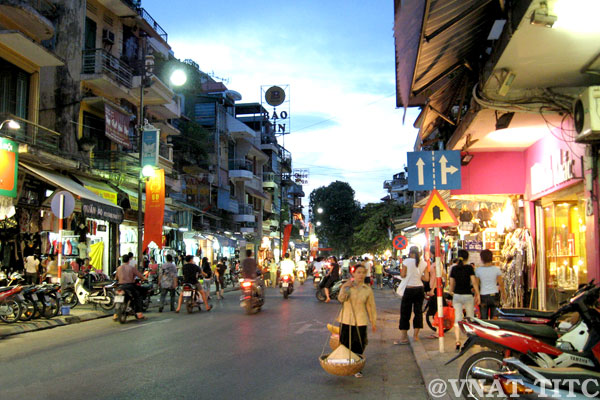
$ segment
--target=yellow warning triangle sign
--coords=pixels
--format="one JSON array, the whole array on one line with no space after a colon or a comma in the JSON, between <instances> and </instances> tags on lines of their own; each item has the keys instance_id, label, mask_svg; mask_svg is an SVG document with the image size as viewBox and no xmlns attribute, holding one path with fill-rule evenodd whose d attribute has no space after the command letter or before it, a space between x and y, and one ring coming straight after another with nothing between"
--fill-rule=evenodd
<instances>
[{"instance_id":1,"label":"yellow warning triangle sign","mask_svg":"<svg viewBox=\"0 0 600 400\"><path fill-rule=\"evenodd\" d=\"M450 209L437 190L433 189L431 193L428 201L416 225L418 228L436 227L457 226L458 222L455 216Z\"/></svg>"}]
</instances>

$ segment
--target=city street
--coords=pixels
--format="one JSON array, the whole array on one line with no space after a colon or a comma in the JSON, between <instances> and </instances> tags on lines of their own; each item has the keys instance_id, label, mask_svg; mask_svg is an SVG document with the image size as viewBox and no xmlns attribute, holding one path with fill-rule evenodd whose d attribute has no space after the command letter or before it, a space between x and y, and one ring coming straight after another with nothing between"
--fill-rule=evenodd
<instances>
[{"instance_id":1,"label":"city street","mask_svg":"<svg viewBox=\"0 0 600 400\"><path fill-rule=\"evenodd\" d=\"M211 311L192 314L167 312L160 314L154 309L143 322L130 321L124 326L105 318L78 324L8 337L0 343L0 362L3 367L0 386L1 398L63 399L68 398L113 399L160 399L164 398L209 399L241 398L256 399L279 397L320 399L343 398L379 399L392 398L427 399L426 390L409 346L393 346L391 342L397 333L397 300L389 290L376 291L379 330L374 334L369 330L369 345L366 352L367 362L362 379L331 376L322 370L317 360L328 337L326 322L332 322L339 309L339 303L318 303L311 282L301 286L285 301L276 289L268 289L266 304L262 312L251 316L245 315L238 302L239 291L227 293L224 301L211 300L215 308Z\"/></svg>"}]
</instances>

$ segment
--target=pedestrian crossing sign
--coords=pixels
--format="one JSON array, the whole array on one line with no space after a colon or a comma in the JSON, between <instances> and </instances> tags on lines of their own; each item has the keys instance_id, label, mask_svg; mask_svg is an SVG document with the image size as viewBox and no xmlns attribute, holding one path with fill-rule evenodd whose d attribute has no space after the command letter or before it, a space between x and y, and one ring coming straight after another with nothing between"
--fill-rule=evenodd
<instances>
[{"instance_id":1,"label":"pedestrian crossing sign","mask_svg":"<svg viewBox=\"0 0 600 400\"><path fill-rule=\"evenodd\" d=\"M458 222L455 216L452 212L450 208L440 195L438 191L434 189L431 193L427 203L416 225L417 227L421 228L436 227L457 226Z\"/></svg>"}]
</instances>

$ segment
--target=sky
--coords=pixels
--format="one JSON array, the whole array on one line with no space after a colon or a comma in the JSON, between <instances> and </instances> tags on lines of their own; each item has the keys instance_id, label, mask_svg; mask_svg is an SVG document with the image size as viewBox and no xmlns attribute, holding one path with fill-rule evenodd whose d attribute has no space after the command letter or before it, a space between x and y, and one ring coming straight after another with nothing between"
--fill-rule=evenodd
<instances>
[{"instance_id":1,"label":"sky","mask_svg":"<svg viewBox=\"0 0 600 400\"><path fill-rule=\"evenodd\" d=\"M289 85L290 134L283 138L284 145L292 154L293 168L309 169L308 184L303 187L306 206L312 190L337 180L347 182L356 191L355 198L362 203L377 202L388 193L383 188L383 182L402 170L406 163L406 151L412 151L417 131L411 126L419 111L410 108L403 125L404 110L395 108L395 70L393 31L393 0L293 0L279 1L257 0L192 1L178 0L143 0L142 5L168 34L168 41L178 59L193 59L203 71L226 80L225 86L242 94L242 102L261 102L261 87Z\"/></svg>"}]
</instances>

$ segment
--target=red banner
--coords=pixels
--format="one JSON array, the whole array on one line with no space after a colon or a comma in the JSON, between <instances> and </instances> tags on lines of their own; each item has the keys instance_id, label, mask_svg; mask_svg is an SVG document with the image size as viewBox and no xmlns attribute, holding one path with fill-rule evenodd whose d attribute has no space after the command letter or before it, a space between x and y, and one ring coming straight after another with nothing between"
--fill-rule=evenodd
<instances>
[{"instance_id":1,"label":"red banner","mask_svg":"<svg viewBox=\"0 0 600 400\"><path fill-rule=\"evenodd\" d=\"M109 105L105 103L105 134L110 140L123 146L126 148L131 148L131 144L128 137L129 125L130 120L128 116L114 109Z\"/></svg>"},{"instance_id":2,"label":"red banner","mask_svg":"<svg viewBox=\"0 0 600 400\"><path fill-rule=\"evenodd\" d=\"M282 248L282 260L287 250L288 245L292 230L292 224L287 224L284 229L284 234Z\"/></svg>"},{"instance_id":3,"label":"red banner","mask_svg":"<svg viewBox=\"0 0 600 400\"><path fill-rule=\"evenodd\" d=\"M164 169L159 169L155 171L155 175L148 180L146 184L146 199L144 221L144 227L143 250L146 251L149 243L153 242L158 246L162 248L163 243L162 238L164 217L165 197L165 190Z\"/></svg>"}]
</instances>

